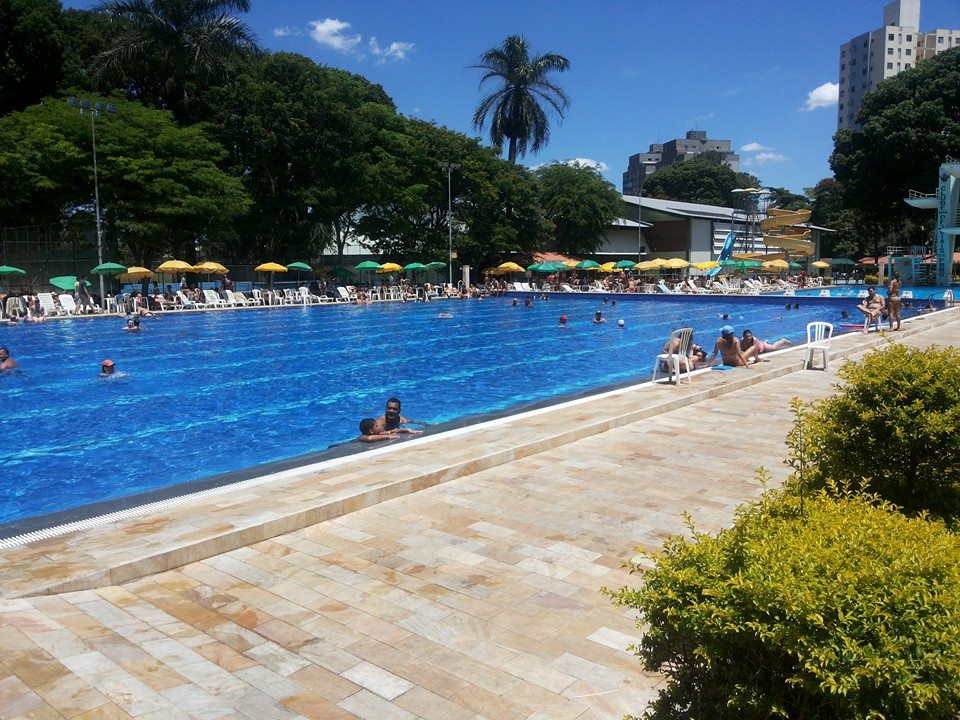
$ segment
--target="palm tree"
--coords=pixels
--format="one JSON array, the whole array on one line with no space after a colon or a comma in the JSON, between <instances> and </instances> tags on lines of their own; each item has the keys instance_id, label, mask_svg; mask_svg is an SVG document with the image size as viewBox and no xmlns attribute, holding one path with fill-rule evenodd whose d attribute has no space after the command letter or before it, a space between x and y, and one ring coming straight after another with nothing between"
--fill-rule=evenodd
<instances>
[{"instance_id":1,"label":"palm tree","mask_svg":"<svg viewBox=\"0 0 960 720\"><path fill-rule=\"evenodd\" d=\"M570 101L563 89L553 83L548 76L552 71L562 72L567 70L570 64L567 58L554 52L530 57L529 46L521 35L512 35L507 37L499 47L490 49L482 55L480 64L472 66L486 71L479 84L481 89L485 82L492 79L501 81L500 87L482 100L473 117L474 125L482 131L488 115L492 115L490 122L490 136L493 144L502 147L504 138L509 138L508 160L512 162L529 151L536 153L545 146L549 139L550 130L548 117L541 104L541 100L552 107L562 120Z\"/></svg>"},{"instance_id":2,"label":"palm tree","mask_svg":"<svg viewBox=\"0 0 960 720\"><path fill-rule=\"evenodd\" d=\"M119 25L115 43L94 60L95 75L118 69L132 79L133 91L140 95L156 94L155 100L181 117L188 98L188 83L192 81L207 81L227 69L243 50L257 51L256 39L251 29L229 12L249 12L252 0L102 0L98 10L108 15Z\"/></svg>"}]
</instances>

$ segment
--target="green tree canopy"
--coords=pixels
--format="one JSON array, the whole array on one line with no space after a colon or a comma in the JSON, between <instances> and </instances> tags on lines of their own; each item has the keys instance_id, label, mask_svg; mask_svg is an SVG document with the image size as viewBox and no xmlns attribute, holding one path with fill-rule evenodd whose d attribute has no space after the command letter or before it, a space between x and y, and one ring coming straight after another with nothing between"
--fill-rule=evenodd
<instances>
[{"instance_id":1,"label":"green tree canopy","mask_svg":"<svg viewBox=\"0 0 960 720\"><path fill-rule=\"evenodd\" d=\"M947 155L960 156L960 48L954 48L918 64L913 68L884 81L864 97L857 119L863 131L849 128L837 132L830 163L836 177L844 186L846 207L859 210L884 228L892 240L899 239L891 234L902 232L904 218L917 218L920 211L913 210L903 202L911 188L931 193L936 185L938 168Z\"/></svg>"},{"instance_id":2,"label":"green tree canopy","mask_svg":"<svg viewBox=\"0 0 960 720\"><path fill-rule=\"evenodd\" d=\"M737 182L746 178L739 178L732 169L712 158L699 156L686 161L674 163L658 170L645 179L643 191L643 196L719 206L729 206L732 201L732 191L741 185Z\"/></svg>"},{"instance_id":3,"label":"green tree canopy","mask_svg":"<svg viewBox=\"0 0 960 720\"><path fill-rule=\"evenodd\" d=\"M169 113L151 109L134 102L117 101L117 112L101 114L96 120L100 201L109 236L127 248L127 258L145 264L171 250L183 257L192 257L195 243L233 234L235 221L244 214L250 202L239 180L225 175L216 164L224 158L223 148L208 138L201 127L178 127ZM0 169L19 168L19 174L0 173L0 218L23 224L64 220L93 211L93 176L90 114L81 114L61 100L49 99L41 106L34 106L0 119Z\"/></svg>"},{"instance_id":4,"label":"green tree canopy","mask_svg":"<svg viewBox=\"0 0 960 720\"><path fill-rule=\"evenodd\" d=\"M59 0L0 0L0 115L16 110L21 110L55 91L62 77L63 49L64 38L60 24L61 6Z\"/></svg>"},{"instance_id":5,"label":"green tree canopy","mask_svg":"<svg viewBox=\"0 0 960 720\"><path fill-rule=\"evenodd\" d=\"M475 112L473 120L476 127L482 131L489 115L491 142L498 148L503 146L504 139L509 140L508 159L511 163L528 152L538 153L548 143L550 131L549 119L541 103L549 105L562 121L570 102L564 90L550 78L550 73L567 71L570 65L568 59L556 53L548 53L531 57L529 44L521 35L510 35L497 47L486 51L481 57L480 63L473 67L485 71L479 85L481 89L488 80L499 83L495 90L483 98Z\"/></svg>"},{"instance_id":6,"label":"green tree canopy","mask_svg":"<svg viewBox=\"0 0 960 720\"><path fill-rule=\"evenodd\" d=\"M185 118L190 103L198 93L236 64L244 51L257 51L256 39L251 30L230 12L250 12L251 0L103 0L99 9L114 20L114 44L94 59L95 74L122 71L129 79L136 97L170 110L179 118Z\"/></svg>"},{"instance_id":7,"label":"green tree canopy","mask_svg":"<svg viewBox=\"0 0 960 720\"><path fill-rule=\"evenodd\" d=\"M540 185L540 202L545 215L554 225L551 249L567 255L583 255L596 252L603 240L605 231L622 210L622 197L613 185L604 179L594 168L578 164L554 163L537 169L535 173Z\"/></svg>"}]
</instances>

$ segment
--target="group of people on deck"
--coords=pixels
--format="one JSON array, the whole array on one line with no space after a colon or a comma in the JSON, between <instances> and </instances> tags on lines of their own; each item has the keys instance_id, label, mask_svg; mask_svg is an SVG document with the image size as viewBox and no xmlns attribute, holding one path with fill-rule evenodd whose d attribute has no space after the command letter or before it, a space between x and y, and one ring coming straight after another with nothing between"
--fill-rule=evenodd
<instances>
[{"instance_id":1,"label":"group of people on deck","mask_svg":"<svg viewBox=\"0 0 960 720\"><path fill-rule=\"evenodd\" d=\"M720 337L716 340L713 350L710 354L699 345L692 341L692 333L686 362L690 370L717 365L716 359L719 354L722 365L733 367L748 367L753 363L759 362L761 353L782 349L792 344L788 339L782 338L774 342L766 342L754 337L750 329L744 330L741 338L737 338L733 326L725 325L720 330ZM680 339L674 338L667 342L663 349L663 353L677 353L680 348ZM668 368L662 368L665 372Z\"/></svg>"}]
</instances>

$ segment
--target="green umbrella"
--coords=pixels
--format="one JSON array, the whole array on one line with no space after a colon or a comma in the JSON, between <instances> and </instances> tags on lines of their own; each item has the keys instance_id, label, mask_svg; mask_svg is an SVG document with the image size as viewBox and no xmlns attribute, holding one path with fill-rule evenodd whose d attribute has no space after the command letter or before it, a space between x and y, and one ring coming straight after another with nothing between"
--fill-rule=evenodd
<instances>
[{"instance_id":1,"label":"green umbrella","mask_svg":"<svg viewBox=\"0 0 960 720\"><path fill-rule=\"evenodd\" d=\"M16 275L25 276L27 271L12 266L2 265L0 268L0 275Z\"/></svg>"},{"instance_id":2,"label":"green umbrella","mask_svg":"<svg viewBox=\"0 0 960 720\"><path fill-rule=\"evenodd\" d=\"M526 268L527 271L534 272L545 272L543 268L543 263L534 263Z\"/></svg>"},{"instance_id":3,"label":"green umbrella","mask_svg":"<svg viewBox=\"0 0 960 720\"><path fill-rule=\"evenodd\" d=\"M599 268L600 264L592 260L583 260L579 262L574 266L578 269L592 269Z\"/></svg>"},{"instance_id":4,"label":"green umbrella","mask_svg":"<svg viewBox=\"0 0 960 720\"><path fill-rule=\"evenodd\" d=\"M794 270L801 270L805 267L804 266L797 262L790 262L789 265L789 269Z\"/></svg>"},{"instance_id":5,"label":"green umbrella","mask_svg":"<svg viewBox=\"0 0 960 720\"><path fill-rule=\"evenodd\" d=\"M827 261L831 266L842 265L856 265L857 263L852 260L844 258L834 258Z\"/></svg>"},{"instance_id":6,"label":"green umbrella","mask_svg":"<svg viewBox=\"0 0 960 720\"><path fill-rule=\"evenodd\" d=\"M127 267L116 263L106 262L94 267L90 272L94 274L103 275L118 275L127 271Z\"/></svg>"},{"instance_id":7,"label":"green umbrella","mask_svg":"<svg viewBox=\"0 0 960 720\"><path fill-rule=\"evenodd\" d=\"M740 260L736 261L735 267L742 270L759 269L762 267L762 263L755 260Z\"/></svg>"},{"instance_id":8,"label":"green umbrella","mask_svg":"<svg viewBox=\"0 0 960 720\"><path fill-rule=\"evenodd\" d=\"M77 280L77 276L58 276L49 279L48 284L61 290L70 291L74 290ZM91 285L90 281L85 281L86 286L90 287Z\"/></svg>"},{"instance_id":9,"label":"green umbrella","mask_svg":"<svg viewBox=\"0 0 960 720\"><path fill-rule=\"evenodd\" d=\"M426 269L436 270L443 269L447 267L446 263L438 261L434 261L426 264Z\"/></svg>"},{"instance_id":10,"label":"green umbrella","mask_svg":"<svg viewBox=\"0 0 960 720\"><path fill-rule=\"evenodd\" d=\"M726 259L719 260L720 267L736 267L739 261L733 260L728 258L724 258Z\"/></svg>"},{"instance_id":11,"label":"green umbrella","mask_svg":"<svg viewBox=\"0 0 960 720\"><path fill-rule=\"evenodd\" d=\"M380 264L373 261L366 261L359 263L356 267L357 270L376 270L380 268Z\"/></svg>"},{"instance_id":12,"label":"green umbrella","mask_svg":"<svg viewBox=\"0 0 960 720\"><path fill-rule=\"evenodd\" d=\"M349 269L339 267L332 270L330 274L335 277L354 277L355 274Z\"/></svg>"},{"instance_id":13,"label":"green umbrella","mask_svg":"<svg viewBox=\"0 0 960 720\"><path fill-rule=\"evenodd\" d=\"M301 262L295 262L286 266L288 270L293 270L309 272L313 271L312 267L305 263Z\"/></svg>"},{"instance_id":14,"label":"green umbrella","mask_svg":"<svg viewBox=\"0 0 960 720\"><path fill-rule=\"evenodd\" d=\"M618 269L630 269L635 268L636 262L632 260L625 260L627 259L616 262L614 267Z\"/></svg>"},{"instance_id":15,"label":"green umbrella","mask_svg":"<svg viewBox=\"0 0 960 720\"><path fill-rule=\"evenodd\" d=\"M562 263L556 262L547 262L541 264L541 270L544 272L558 272L567 271L570 269Z\"/></svg>"},{"instance_id":16,"label":"green umbrella","mask_svg":"<svg viewBox=\"0 0 960 720\"><path fill-rule=\"evenodd\" d=\"M426 269L426 265L418 262L413 262L403 267L403 271L413 271L422 270Z\"/></svg>"}]
</instances>

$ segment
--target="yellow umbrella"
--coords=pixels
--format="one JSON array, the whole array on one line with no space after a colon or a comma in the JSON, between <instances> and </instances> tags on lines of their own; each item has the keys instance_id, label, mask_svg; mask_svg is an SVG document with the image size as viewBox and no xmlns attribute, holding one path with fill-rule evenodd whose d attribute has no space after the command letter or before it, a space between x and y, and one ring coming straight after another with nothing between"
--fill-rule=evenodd
<instances>
[{"instance_id":1,"label":"yellow umbrella","mask_svg":"<svg viewBox=\"0 0 960 720\"><path fill-rule=\"evenodd\" d=\"M147 278L152 278L154 273L150 270L144 267L136 266L128 267L127 272L118 275L118 279L122 282L130 282Z\"/></svg>"},{"instance_id":2,"label":"yellow umbrella","mask_svg":"<svg viewBox=\"0 0 960 720\"><path fill-rule=\"evenodd\" d=\"M830 267L829 263L819 260L812 263L812 266L821 269L825 269Z\"/></svg>"},{"instance_id":3,"label":"yellow umbrella","mask_svg":"<svg viewBox=\"0 0 960 720\"><path fill-rule=\"evenodd\" d=\"M387 262L382 264L377 272L384 273L388 273L401 271L403 268L402 266L396 263L391 262Z\"/></svg>"},{"instance_id":4,"label":"yellow umbrella","mask_svg":"<svg viewBox=\"0 0 960 720\"><path fill-rule=\"evenodd\" d=\"M578 261L574 260L567 260L562 263L562 264L571 269L575 268L578 263Z\"/></svg>"},{"instance_id":5,"label":"yellow umbrella","mask_svg":"<svg viewBox=\"0 0 960 720\"><path fill-rule=\"evenodd\" d=\"M181 260L168 260L159 266L155 272L162 273L194 272L193 266Z\"/></svg>"},{"instance_id":6,"label":"yellow umbrella","mask_svg":"<svg viewBox=\"0 0 960 720\"><path fill-rule=\"evenodd\" d=\"M193 269L195 272L209 274L226 274L230 271L226 268L222 264L210 261L205 261L194 266Z\"/></svg>"},{"instance_id":7,"label":"yellow umbrella","mask_svg":"<svg viewBox=\"0 0 960 720\"><path fill-rule=\"evenodd\" d=\"M693 266L695 268L703 271L713 269L719 267L720 263L717 261L704 261L706 262L694 263Z\"/></svg>"},{"instance_id":8,"label":"yellow umbrella","mask_svg":"<svg viewBox=\"0 0 960 720\"><path fill-rule=\"evenodd\" d=\"M261 272L269 272L273 273L278 272L288 272L287 268L279 263L272 262L268 262L257 266L254 271Z\"/></svg>"},{"instance_id":9,"label":"yellow umbrella","mask_svg":"<svg viewBox=\"0 0 960 720\"><path fill-rule=\"evenodd\" d=\"M599 269L602 272L617 272L617 268L615 266L615 261L611 261L601 265Z\"/></svg>"},{"instance_id":10,"label":"yellow umbrella","mask_svg":"<svg viewBox=\"0 0 960 720\"><path fill-rule=\"evenodd\" d=\"M516 263L514 262L505 262L498 266L498 270L505 272L525 272L525 269Z\"/></svg>"},{"instance_id":11,"label":"yellow umbrella","mask_svg":"<svg viewBox=\"0 0 960 720\"><path fill-rule=\"evenodd\" d=\"M770 270L785 270L789 268L789 263L782 259L775 259L762 263L762 268Z\"/></svg>"},{"instance_id":12,"label":"yellow umbrella","mask_svg":"<svg viewBox=\"0 0 960 720\"><path fill-rule=\"evenodd\" d=\"M686 268L690 266L689 262L681 258L672 258L663 262L662 267L669 269L682 269Z\"/></svg>"},{"instance_id":13,"label":"yellow umbrella","mask_svg":"<svg viewBox=\"0 0 960 720\"><path fill-rule=\"evenodd\" d=\"M661 269L662 265L662 261L658 259L656 260L644 261L636 264L635 269L643 271L648 271L657 270Z\"/></svg>"}]
</instances>

